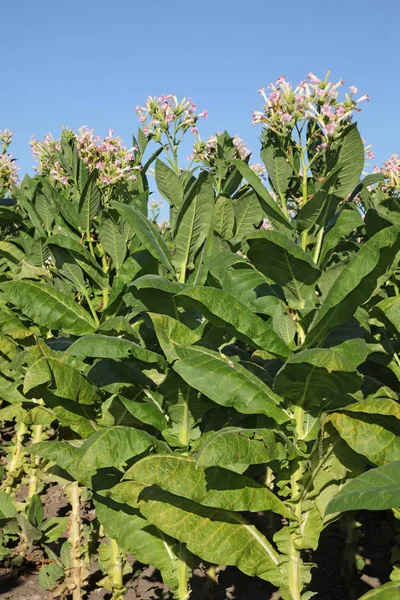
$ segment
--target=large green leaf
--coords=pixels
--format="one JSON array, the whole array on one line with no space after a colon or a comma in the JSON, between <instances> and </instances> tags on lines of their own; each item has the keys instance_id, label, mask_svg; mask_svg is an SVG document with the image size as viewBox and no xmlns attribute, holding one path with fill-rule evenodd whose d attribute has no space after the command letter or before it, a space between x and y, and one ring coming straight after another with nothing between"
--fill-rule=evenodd
<instances>
[{"instance_id":1,"label":"large green leaf","mask_svg":"<svg viewBox=\"0 0 400 600\"><path fill-rule=\"evenodd\" d=\"M400 296L392 296L394 297L387 298L381 301L374 306L372 311L372 315L376 316L386 324L393 330L400 334Z\"/></svg>"},{"instance_id":2,"label":"large green leaf","mask_svg":"<svg viewBox=\"0 0 400 600\"><path fill-rule=\"evenodd\" d=\"M313 291L320 274L319 270L310 256L283 233L269 230L260 230L250 235L247 239L249 246L248 257L258 270L265 274L271 280L287 289L288 300L295 301L296 306L304 307L307 301L313 302Z\"/></svg>"},{"instance_id":3,"label":"large green leaf","mask_svg":"<svg viewBox=\"0 0 400 600\"><path fill-rule=\"evenodd\" d=\"M108 278L97 263L95 259L90 254L89 250L82 245L78 241L71 237L59 234L54 234L47 240L46 244L51 247L56 246L69 250L72 256L83 271L85 271L90 278L101 288L105 287L108 282Z\"/></svg>"},{"instance_id":4,"label":"large green leaf","mask_svg":"<svg viewBox=\"0 0 400 600\"><path fill-rule=\"evenodd\" d=\"M177 496L189 499L206 506L235 511L244 511L255 512L269 510L290 518L291 512L280 499L275 496L269 489L258 484L249 478L217 466L202 469L194 459L181 456L164 455L155 455L146 457L136 463L126 473L123 479L132 479L138 482L156 486ZM125 484L129 488L130 482L119 486L120 492Z\"/></svg>"},{"instance_id":5,"label":"large green leaf","mask_svg":"<svg viewBox=\"0 0 400 600\"><path fill-rule=\"evenodd\" d=\"M97 334L93 335L84 336L75 341L68 349L66 353L74 356L117 359L133 356L139 360L146 362L153 363L162 362L162 356L143 347L132 341L118 337L114 337Z\"/></svg>"},{"instance_id":6,"label":"large green leaf","mask_svg":"<svg viewBox=\"0 0 400 600\"><path fill-rule=\"evenodd\" d=\"M286 154L280 148L273 145L269 139L264 146L260 153L261 158L264 163L270 180L275 191L281 198L285 196L286 191L289 184L290 177L292 176L293 170L289 162Z\"/></svg>"},{"instance_id":7,"label":"large green leaf","mask_svg":"<svg viewBox=\"0 0 400 600\"><path fill-rule=\"evenodd\" d=\"M183 187L181 182L173 170L167 165L159 159L157 159L155 165L155 174L156 184L159 192L165 200L167 200L170 205L179 207L183 198Z\"/></svg>"},{"instance_id":8,"label":"large green leaf","mask_svg":"<svg viewBox=\"0 0 400 600\"><path fill-rule=\"evenodd\" d=\"M148 487L132 482L127 486L124 482L111 490L111 496L117 500L139 508L141 513L152 523L167 534L186 544L188 549L196 555L213 564L234 565L250 576L256 575L277 585L281 583L283 572L279 565L279 555L270 543L254 526L249 524L241 515L219 509L213 509L199 505L189 500L175 496L156 487Z\"/></svg>"},{"instance_id":9,"label":"large green leaf","mask_svg":"<svg viewBox=\"0 0 400 600\"><path fill-rule=\"evenodd\" d=\"M147 250L165 267L172 272L173 270L171 259L171 254L165 242L156 227L140 212L133 207L114 201L109 203L115 208L132 228L140 241Z\"/></svg>"},{"instance_id":10,"label":"large green leaf","mask_svg":"<svg viewBox=\"0 0 400 600\"><path fill-rule=\"evenodd\" d=\"M12 304L17 307L26 315L36 323L50 329L59 329L66 333L74 335L80 335L92 333L96 329L96 325L93 319L83 308L67 295L57 290L46 284L29 281L13 281L2 284L2 290L7 300Z\"/></svg>"},{"instance_id":11,"label":"large green leaf","mask_svg":"<svg viewBox=\"0 0 400 600\"><path fill-rule=\"evenodd\" d=\"M197 181L183 201L181 205L177 216L174 235L175 239L175 252L173 260L174 264L180 273L185 273L187 268L192 269L196 253L201 247L210 231L212 221L214 201L214 192L207 173L202 172Z\"/></svg>"},{"instance_id":12,"label":"large green leaf","mask_svg":"<svg viewBox=\"0 0 400 600\"><path fill-rule=\"evenodd\" d=\"M372 463L378 466L384 465L391 462L400 460L400 426L392 416L385 416L376 414L371 417L368 413L351 411L347 413L345 408L344 411L331 414L328 418L340 435L354 451L364 456Z\"/></svg>"},{"instance_id":13,"label":"large green leaf","mask_svg":"<svg viewBox=\"0 0 400 600\"><path fill-rule=\"evenodd\" d=\"M30 365L25 375L24 382L24 394L41 385L50 384L49 388L54 395L84 404L93 404L98 398L97 390L82 376L78 370L63 359L63 354L51 351L44 343L40 343L37 348L37 352L34 360Z\"/></svg>"},{"instance_id":14,"label":"large green leaf","mask_svg":"<svg viewBox=\"0 0 400 600\"><path fill-rule=\"evenodd\" d=\"M349 481L329 503L326 510L326 514L349 511L360 510L384 510L392 508L398 508L400 505L400 461L396 461L368 471Z\"/></svg>"},{"instance_id":15,"label":"large green leaf","mask_svg":"<svg viewBox=\"0 0 400 600\"><path fill-rule=\"evenodd\" d=\"M217 466L219 465L226 466L237 464L259 464L268 463L273 455L275 447L275 440L272 432L264 429L247 429L239 427L227 427L218 430L207 437L203 444L198 448L195 454L195 458L200 467Z\"/></svg>"},{"instance_id":16,"label":"large green leaf","mask_svg":"<svg viewBox=\"0 0 400 600\"><path fill-rule=\"evenodd\" d=\"M167 315L151 313L148 313L152 321L160 345L169 362L174 362L172 361L179 357L175 351L176 344L183 346L187 346L196 343L201 337L200 335L179 321Z\"/></svg>"},{"instance_id":17,"label":"large green leaf","mask_svg":"<svg viewBox=\"0 0 400 600\"><path fill-rule=\"evenodd\" d=\"M324 236L320 258L320 263L323 265L327 263L331 256L332 252L341 240L360 227L363 226L364 222L357 208L352 205L345 205L339 214L334 225Z\"/></svg>"},{"instance_id":18,"label":"large green leaf","mask_svg":"<svg viewBox=\"0 0 400 600\"><path fill-rule=\"evenodd\" d=\"M250 344L254 345L271 353L286 357L290 356L291 352L283 341L273 329L263 319L256 315L244 304L233 296L218 288L204 287L191 287L179 293L178 296L182 296L195 306L199 308L205 317L218 326L228 323L234 328L238 338Z\"/></svg>"},{"instance_id":19,"label":"large green leaf","mask_svg":"<svg viewBox=\"0 0 400 600\"><path fill-rule=\"evenodd\" d=\"M182 347L177 346L175 351L179 359L174 363L173 368L191 386L200 391L218 404L225 406L231 406L240 412L246 414L263 414L272 418L279 424L289 420L290 416L280 405L282 399L270 389L267 385L248 370L239 364L233 362L223 355L200 346Z\"/></svg>"},{"instance_id":20,"label":"large green leaf","mask_svg":"<svg viewBox=\"0 0 400 600\"><path fill-rule=\"evenodd\" d=\"M275 227L282 230L291 231L293 228L289 221L285 217L278 205L271 196L268 191L262 183L260 179L252 170L244 160L234 160L233 163L243 177L243 178L247 180L250 185L259 197L262 207L268 218Z\"/></svg>"},{"instance_id":21,"label":"large green leaf","mask_svg":"<svg viewBox=\"0 0 400 600\"><path fill-rule=\"evenodd\" d=\"M131 427L113 426L96 432L85 440L81 446L77 448L66 442L40 442L31 446L30 451L42 457L55 462L76 479L84 485L90 485L92 477L97 470L107 467L121 468L126 461L154 447L156 441L148 433Z\"/></svg>"},{"instance_id":22,"label":"large green leaf","mask_svg":"<svg viewBox=\"0 0 400 600\"><path fill-rule=\"evenodd\" d=\"M94 218L98 213L101 202L101 198L100 191L96 183L98 171L95 169L90 175L85 185L79 202L78 209L79 219L81 230L88 233L90 230L91 224Z\"/></svg>"},{"instance_id":23,"label":"large green leaf","mask_svg":"<svg viewBox=\"0 0 400 600\"><path fill-rule=\"evenodd\" d=\"M339 401L346 401L346 394L355 392L361 387L362 379L355 371L357 365L365 360L367 353L366 344L361 340L350 340L339 346L327 349L313 349L302 351L289 358L276 376L274 382L274 390L279 394L289 399L296 404L300 404L313 412L318 411L328 410ZM349 351L354 353L354 359L348 357Z\"/></svg>"},{"instance_id":24,"label":"large green leaf","mask_svg":"<svg viewBox=\"0 0 400 600\"><path fill-rule=\"evenodd\" d=\"M111 257L113 262L113 266L118 270L122 265L126 255L127 249L124 236L122 234L115 223L109 218L102 223L99 231L101 244L104 249Z\"/></svg>"},{"instance_id":25,"label":"large green leaf","mask_svg":"<svg viewBox=\"0 0 400 600\"><path fill-rule=\"evenodd\" d=\"M336 208L341 198L336 193L337 182L340 175L340 171L336 170L330 174L322 186L300 209L297 216L297 227L298 231L309 231L315 224L318 221L323 228L326 223L330 219Z\"/></svg>"},{"instance_id":26,"label":"large green leaf","mask_svg":"<svg viewBox=\"0 0 400 600\"><path fill-rule=\"evenodd\" d=\"M234 236L235 240L241 240L254 230L254 226L259 225L263 217L263 212L257 194L252 190L251 190L236 199L234 203L235 223L235 227Z\"/></svg>"},{"instance_id":27,"label":"large green leaf","mask_svg":"<svg viewBox=\"0 0 400 600\"><path fill-rule=\"evenodd\" d=\"M149 563L161 571L164 583L175 589L178 585L178 561L180 546L176 541L168 537L150 523L135 509L125 504L121 504L100 495L95 495L94 502L96 510L96 516L102 525L107 536L115 540L120 548L132 554L136 559L145 564Z\"/></svg>"},{"instance_id":28,"label":"large green leaf","mask_svg":"<svg viewBox=\"0 0 400 600\"><path fill-rule=\"evenodd\" d=\"M364 165L365 159L365 152L363 142L357 128L357 124L351 124L348 128L343 138L340 142L337 163L340 167L339 181L336 190L336 195L340 198L346 198L352 192L354 188L359 182Z\"/></svg>"},{"instance_id":29,"label":"large green leaf","mask_svg":"<svg viewBox=\"0 0 400 600\"><path fill-rule=\"evenodd\" d=\"M326 337L327 333L350 318L358 307L368 300L375 290L381 278L385 278L392 266L400 249L400 237L398 227L392 226L380 231L362 245L359 251L352 257L344 270L340 274L324 299L320 309L317 313L306 339L307 345L313 345Z\"/></svg>"},{"instance_id":30,"label":"large green leaf","mask_svg":"<svg viewBox=\"0 0 400 600\"><path fill-rule=\"evenodd\" d=\"M231 198L220 195L215 202L213 223L214 229L223 239L232 239L235 220L235 215L234 206Z\"/></svg>"},{"instance_id":31,"label":"large green leaf","mask_svg":"<svg viewBox=\"0 0 400 600\"><path fill-rule=\"evenodd\" d=\"M360 600L400 600L400 582L395 581L389 582L377 588L371 590L361 597Z\"/></svg>"}]
</instances>

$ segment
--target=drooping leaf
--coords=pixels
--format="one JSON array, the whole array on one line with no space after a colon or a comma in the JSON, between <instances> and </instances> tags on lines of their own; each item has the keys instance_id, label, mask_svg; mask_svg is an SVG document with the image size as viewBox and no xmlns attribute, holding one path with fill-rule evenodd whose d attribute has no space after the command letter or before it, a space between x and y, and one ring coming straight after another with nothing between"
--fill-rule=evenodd
<instances>
[{"instance_id":1,"label":"drooping leaf","mask_svg":"<svg viewBox=\"0 0 400 600\"><path fill-rule=\"evenodd\" d=\"M267 488L240 474L218 467L201 468L194 459L181 456L164 455L153 455L140 460L124 474L124 479L132 479L138 482L156 486L177 496L185 498L206 506L235 511L241 511L245 510L251 512L270 510L287 517L291 517L291 511ZM117 489L122 490L124 483ZM129 481L125 484L129 489Z\"/></svg>"},{"instance_id":2,"label":"drooping leaf","mask_svg":"<svg viewBox=\"0 0 400 600\"><path fill-rule=\"evenodd\" d=\"M66 333L74 335L80 335L92 333L96 329L96 325L92 317L84 309L65 294L53 288L49 285L32 281L11 281L3 284L2 289L5 296L9 302L18 308L31 319L36 323L50 329L59 329Z\"/></svg>"},{"instance_id":3,"label":"drooping leaf","mask_svg":"<svg viewBox=\"0 0 400 600\"><path fill-rule=\"evenodd\" d=\"M349 511L362 510L384 510L398 507L400 502L400 461L395 461L382 466L368 471L349 481L329 503L326 510L326 514Z\"/></svg>"},{"instance_id":4,"label":"drooping leaf","mask_svg":"<svg viewBox=\"0 0 400 600\"><path fill-rule=\"evenodd\" d=\"M82 231L86 232L90 231L91 224L94 218L98 213L101 202L101 198L100 191L96 183L98 173L95 168L90 175L83 189L81 197L79 201L78 210L80 226Z\"/></svg>"},{"instance_id":5,"label":"drooping leaf","mask_svg":"<svg viewBox=\"0 0 400 600\"><path fill-rule=\"evenodd\" d=\"M138 344L127 339L98 334L92 335L82 336L69 347L66 353L74 356L85 357L107 358L114 359L127 358L132 355L140 361L152 363L162 362L162 356L144 348Z\"/></svg>"},{"instance_id":6,"label":"drooping leaf","mask_svg":"<svg viewBox=\"0 0 400 600\"><path fill-rule=\"evenodd\" d=\"M239 364L233 362L221 354L200 346L192 346L190 347L176 347L175 352L179 358L173 365L174 370L190 385L204 394L219 405L226 406L232 406L241 413L248 414L263 414L270 417L280 424L290 419L289 414L280 406L281 398L277 395L264 383L252 373Z\"/></svg>"},{"instance_id":7,"label":"drooping leaf","mask_svg":"<svg viewBox=\"0 0 400 600\"><path fill-rule=\"evenodd\" d=\"M194 303L195 307L199 307L205 317L218 326L224 323L229 323L234 329L239 339L275 354L286 357L290 356L290 351L287 346L274 330L262 319L256 315L244 304L233 296L217 288L205 287L191 287L177 294L190 302Z\"/></svg>"},{"instance_id":8,"label":"drooping leaf","mask_svg":"<svg viewBox=\"0 0 400 600\"><path fill-rule=\"evenodd\" d=\"M167 200L170 205L179 207L182 201L184 192L182 184L175 172L167 165L159 159L157 159L155 165L155 174L156 184L159 192L164 199Z\"/></svg>"},{"instance_id":9,"label":"drooping leaf","mask_svg":"<svg viewBox=\"0 0 400 600\"><path fill-rule=\"evenodd\" d=\"M122 234L115 223L109 218L102 223L99 231L101 244L106 252L112 257L114 268L118 269L123 265L127 250L124 236Z\"/></svg>"}]
</instances>

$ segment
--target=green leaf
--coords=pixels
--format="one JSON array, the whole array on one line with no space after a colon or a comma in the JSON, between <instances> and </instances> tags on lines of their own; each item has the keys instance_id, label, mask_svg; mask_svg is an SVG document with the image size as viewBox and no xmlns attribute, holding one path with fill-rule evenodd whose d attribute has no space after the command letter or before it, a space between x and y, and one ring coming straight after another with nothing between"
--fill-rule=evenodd
<instances>
[{"instance_id":1,"label":"green leaf","mask_svg":"<svg viewBox=\"0 0 400 600\"><path fill-rule=\"evenodd\" d=\"M163 351L169 362L173 362L179 356L175 351L176 344L186 346L196 343L201 337L200 335L179 321L167 315L148 313L152 321L158 340Z\"/></svg>"},{"instance_id":2,"label":"green leaf","mask_svg":"<svg viewBox=\"0 0 400 600\"><path fill-rule=\"evenodd\" d=\"M341 346L328 349L314 349L302 351L289 358L276 376L274 382L274 390L286 398L290 399L293 403L302 405L314 413L324 411L336 406L337 401L346 401L346 394L357 391L361 387L362 379L355 371L355 363L342 352ZM343 344L346 353L346 345L354 348L355 352L360 349L353 339ZM361 357L367 355L366 344L361 340L356 340L364 345L364 354L360 353ZM359 355L357 363L362 362Z\"/></svg>"},{"instance_id":3,"label":"green leaf","mask_svg":"<svg viewBox=\"0 0 400 600\"><path fill-rule=\"evenodd\" d=\"M367 413L345 412L346 407L343 412L332 413L327 417L339 434L355 452L364 456L372 463L378 466L384 465L391 462L400 460L400 430L399 426L393 426L391 419L394 417L388 417L377 415L370 417Z\"/></svg>"},{"instance_id":4,"label":"green leaf","mask_svg":"<svg viewBox=\"0 0 400 600\"><path fill-rule=\"evenodd\" d=\"M196 253L201 247L210 231L212 220L214 201L214 191L208 176L207 172L202 172L181 205L177 215L174 235L175 239L175 253L173 259L174 264L181 274L186 273L187 268L192 269Z\"/></svg>"},{"instance_id":5,"label":"green leaf","mask_svg":"<svg viewBox=\"0 0 400 600\"><path fill-rule=\"evenodd\" d=\"M269 178L276 193L281 197L285 197L286 191L288 187L293 171L285 153L280 148L275 146L271 143L267 142L264 146L260 153L261 158L265 165Z\"/></svg>"},{"instance_id":6,"label":"green leaf","mask_svg":"<svg viewBox=\"0 0 400 600\"><path fill-rule=\"evenodd\" d=\"M368 471L349 481L329 503L325 514L359 510L385 510L398 507L400 503L400 461L396 461Z\"/></svg>"},{"instance_id":7,"label":"green leaf","mask_svg":"<svg viewBox=\"0 0 400 600\"><path fill-rule=\"evenodd\" d=\"M324 339L329 331L347 321L354 313L357 308L369 299L375 290L381 277L385 278L393 263L400 248L400 239L399 230L395 225L380 231L362 245L358 252L350 260L345 268L336 280L335 285L331 287L313 321L312 326L306 338L307 345L315 345L317 341Z\"/></svg>"},{"instance_id":8,"label":"green leaf","mask_svg":"<svg viewBox=\"0 0 400 600\"><path fill-rule=\"evenodd\" d=\"M139 360L150 363L159 363L163 361L162 356L144 348L132 341L118 337L114 337L105 335L96 334L81 337L72 344L65 353L75 356L84 357L107 358L113 359L126 358L133 356Z\"/></svg>"},{"instance_id":9,"label":"green leaf","mask_svg":"<svg viewBox=\"0 0 400 600\"><path fill-rule=\"evenodd\" d=\"M299 232L308 231L319 221L320 226L323 228L332 217L341 198L336 193L337 182L340 175L340 170L335 169L327 178L323 183L322 186L300 209L297 216L297 228Z\"/></svg>"},{"instance_id":10,"label":"green leaf","mask_svg":"<svg viewBox=\"0 0 400 600\"><path fill-rule=\"evenodd\" d=\"M41 587L46 590L53 590L57 583L64 578L65 574L62 566L54 562L49 564L42 566L39 571L38 582Z\"/></svg>"},{"instance_id":11,"label":"green leaf","mask_svg":"<svg viewBox=\"0 0 400 600\"><path fill-rule=\"evenodd\" d=\"M24 257L24 252L17 246L7 241L0 240L0 256L4 257L8 261L14 264L18 264Z\"/></svg>"},{"instance_id":12,"label":"green leaf","mask_svg":"<svg viewBox=\"0 0 400 600\"><path fill-rule=\"evenodd\" d=\"M166 244L155 226L140 212L131 206L125 205L118 202L112 201L111 206L117 210L133 229L138 238L145 248L164 266L169 270L173 271L170 252Z\"/></svg>"},{"instance_id":13,"label":"green leaf","mask_svg":"<svg viewBox=\"0 0 400 600\"><path fill-rule=\"evenodd\" d=\"M394 297L387 298L376 304L373 308L371 312L372 316L376 316L386 324L390 329L394 330L398 333L400 333L400 296L392 296Z\"/></svg>"},{"instance_id":14,"label":"green leaf","mask_svg":"<svg viewBox=\"0 0 400 600\"><path fill-rule=\"evenodd\" d=\"M388 582L381 586L377 588L371 590L361 597L360 600L400 600L400 582L394 581L392 582Z\"/></svg>"},{"instance_id":15,"label":"green leaf","mask_svg":"<svg viewBox=\"0 0 400 600\"><path fill-rule=\"evenodd\" d=\"M101 244L104 249L111 257L113 261L113 266L118 270L122 265L126 255L127 249L124 236L122 234L115 223L108 217L102 224L99 230Z\"/></svg>"},{"instance_id":16,"label":"green leaf","mask_svg":"<svg viewBox=\"0 0 400 600\"><path fill-rule=\"evenodd\" d=\"M182 201L184 192L182 184L175 172L167 165L159 159L157 159L155 165L155 177L158 190L161 195L170 205L179 207Z\"/></svg>"},{"instance_id":17,"label":"green leaf","mask_svg":"<svg viewBox=\"0 0 400 600\"><path fill-rule=\"evenodd\" d=\"M97 216L101 202L100 190L96 184L98 174L96 168L90 175L85 185L78 206L79 222L82 231L86 232L90 231L91 224L95 216Z\"/></svg>"},{"instance_id":18,"label":"green leaf","mask_svg":"<svg viewBox=\"0 0 400 600\"><path fill-rule=\"evenodd\" d=\"M15 518L17 512L13 504L11 496L5 492L0 492L0 523L5 519Z\"/></svg>"},{"instance_id":19,"label":"green leaf","mask_svg":"<svg viewBox=\"0 0 400 600\"><path fill-rule=\"evenodd\" d=\"M76 240L70 237L58 234L54 234L48 239L46 243L50 248L53 246L58 246L70 251L72 256L84 272L101 288L105 287L108 282L108 278L104 273L96 261L91 255L88 249L83 246Z\"/></svg>"},{"instance_id":20,"label":"green leaf","mask_svg":"<svg viewBox=\"0 0 400 600\"><path fill-rule=\"evenodd\" d=\"M339 143L338 159L337 164L341 167L340 171L339 182L336 189L336 195L340 198L346 198L353 190L355 186L359 183L361 174L364 167L365 155L364 145L357 128L357 124L351 124L348 128L343 138Z\"/></svg>"},{"instance_id":21,"label":"green leaf","mask_svg":"<svg viewBox=\"0 0 400 600\"><path fill-rule=\"evenodd\" d=\"M320 272L310 256L283 233L267 230L260 230L250 235L247 239L249 246L248 257L258 270L263 273L274 282L284 287L288 294L288 299L295 300L295 306L304 307L307 300L313 303L313 291Z\"/></svg>"},{"instance_id":22,"label":"green leaf","mask_svg":"<svg viewBox=\"0 0 400 600\"><path fill-rule=\"evenodd\" d=\"M16 306L26 315L36 323L50 329L61 329L64 333L68 333L74 335L81 335L91 333L96 329L96 325L93 319L84 309L65 294L53 288L46 284L29 281L12 281L2 284L2 290L8 302Z\"/></svg>"},{"instance_id":23,"label":"green leaf","mask_svg":"<svg viewBox=\"0 0 400 600\"><path fill-rule=\"evenodd\" d=\"M150 563L161 571L164 583L174 588L178 586L177 568L178 548L176 542L157 529L136 510L125 504L120 504L108 498L96 495L94 499L97 518L102 525L107 536L111 539L115 539L119 547L135 556L137 560L146 564Z\"/></svg>"},{"instance_id":24,"label":"green leaf","mask_svg":"<svg viewBox=\"0 0 400 600\"><path fill-rule=\"evenodd\" d=\"M40 496L38 494L34 494L31 498L29 504L26 515L30 523L36 527L40 527L43 521L44 511Z\"/></svg>"},{"instance_id":25,"label":"green leaf","mask_svg":"<svg viewBox=\"0 0 400 600\"><path fill-rule=\"evenodd\" d=\"M24 380L24 394L37 387L44 384L50 384L49 389L57 396L87 405L95 403L98 398L97 390L83 377L77 369L72 366L63 358L63 354L54 352L45 344L41 342L37 348L38 352L34 360L26 372Z\"/></svg>"},{"instance_id":26,"label":"green leaf","mask_svg":"<svg viewBox=\"0 0 400 600\"><path fill-rule=\"evenodd\" d=\"M333 250L334 250L341 240L360 227L363 226L364 222L357 208L351 208L351 205L345 205L343 209L340 212L334 226L324 235L320 259L320 263L324 265L327 263L331 256Z\"/></svg>"},{"instance_id":27,"label":"green leaf","mask_svg":"<svg viewBox=\"0 0 400 600\"><path fill-rule=\"evenodd\" d=\"M279 555L265 537L239 514L202 506L186 499L175 496L156 487L148 487L132 482L128 487L124 484L118 485L110 491L113 498L139 508L144 517L167 534L185 543L188 549L196 555L213 564L234 565L250 576L256 575L279 586L283 573L279 565Z\"/></svg>"},{"instance_id":28,"label":"green leaf","mask_svg":"<svg viewBox=\"0 0 400 600\"><path fill-rule=\"evenodd\" d=\"M216 200L214 208L214 215L213 222L214 230L224 239L232 239L235 220L235 213L233 204L231 198L220 195Z\"/></svg>"},{"instance_id":29,"label":"green leaf","mask_svg":"<svg viewBox=\"0 0 400 600\"><path fill-rule=\"evenodd\" d=\"M242 195L234 201L235 223L234 239L241 240L254 230L254 226L259 225L263 218L263 212L257 195L252 189L250 191Z\"/></svg>"},{"instance_id":30,"label":"green leaf","mask_svg":"<svg viewBox=\"0 0 400 600\"><path fill-rule=\"evenodd\" d=\"M205 287L191 287L177 294L183 297L200 309L203 315L209 320L218 326L228 323L233 327L238 338L243 340L246 343L257 346L279 356L289 357L291 353L287 346L274 330L262 319L256 315L244 304L233 296L217 288Z\"/></svg>"},{"instance_id":31,"label":"green leaf","mask_svg":"<svg viewBox=\"0 0 400 600\"><path fill-rule=\"evenodd\" d=\"M292 512L269 489L240 474L216 466L202 469L194 459L181 456L163 455L147 456L133 465L124 475L124 479L132 479L138 482L156 486L177 496L189 499L206 506L235 511L244 511L255 512L269 510L290 518ZM119 484L118 490L122 491L125 485L129 491L130 482Z\"/></svg>"},{"instance_id":32,"label":"green leaf","mask_svg":"<svg viewBox=\"0 0 400 600\"><path fill-rule=\"evenodd\" d=\"M234 160L233 163L238 170L247 181L259 197L263 209L271 223L278 229L282 229L290 232L293 228L282 212L278 205L270 195L265 187L262 183L259 178L245 162L241 160Z\"/></svg>"},{"instance_id":33,"label":"green leaf","mask_svg":"<svg viewBox=\"0 0 400 600\"><path fill-rule=\"evenodd\" d=\"M248 429L237 427L225 427L217 431L208 437L204 443L198 448L195 454L195 458L200 467L216 466L220 465L225 466L234 465L235 463L244 464L259 464L268 463L273 455L275 447L275 440L272 432L264 429Z\"/></svg>"},{"instance_id":34,"label":"green leaf","mask_svg":"<svg viewBox=\"0 0 400 600\"><path fill-rule=\"evenodd\" d=\"M179 358L173 365L174 370L191 386L200 391L218 404L225 406L231 406L243 414L263 414L273 419L278 423L287 422L290 418L287 412L279 406L282 400L264 383L249 371L239 364L233 362L223 355L203 347L197 346L190 347L176 347L175 351Z\"/></svg>"}]
</instances>

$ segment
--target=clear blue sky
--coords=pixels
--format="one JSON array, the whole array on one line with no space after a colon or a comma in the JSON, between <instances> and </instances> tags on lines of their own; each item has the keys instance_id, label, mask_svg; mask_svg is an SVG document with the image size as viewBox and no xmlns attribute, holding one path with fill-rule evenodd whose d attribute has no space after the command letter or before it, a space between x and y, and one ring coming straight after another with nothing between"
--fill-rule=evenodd
<instances>
[{"instance_id":1,"label":"clear blue sky","mask_svg":"<svg viewBox=\"0 0 400 600\"><path fill-rule=\"evenodd\" d=\"M89 0L58 2L47 0L17 0L3 3L0 9L1 58L0 65L0 129L7 127L15 133L12 152L18 159L22 174L31 170L33 163L28 144L31 134L40 139L49 130L58 138L62 124L75 129L85 124L103 136L110 127L130 145L131 133L136 131L137 121L133 108L151 95L169 93L193 97L199 110L208 109L209 120L199 123L202 138L223 129L243 137L250 149L257 150L259 129L251 126L251 111L262 107L262 99L256 91L281 75L286 75L291 83L297 83L311 71L322 78L329 69L334 79L343 78L347 86L354 85L370 94L371 102L363 103L359 121L362 136L373 145L377 164L399 150L400 130L399 99L400 94L398 29L400 20L400 2L396 0L339 0L332 2L310 0L304 3L292 0L204 0L200 2L176 0L165 1Z\"/></svg>"}]
</instances>

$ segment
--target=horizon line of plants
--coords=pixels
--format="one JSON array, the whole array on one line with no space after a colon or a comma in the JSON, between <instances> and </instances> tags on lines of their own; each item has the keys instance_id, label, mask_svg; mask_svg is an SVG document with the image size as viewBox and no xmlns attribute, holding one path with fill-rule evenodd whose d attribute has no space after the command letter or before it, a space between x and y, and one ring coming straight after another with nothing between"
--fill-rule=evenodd
<instances>
[{"instance_id":1,"label":"horizon line of plants","mask_svg":"<svg viewBox=\"0 0 400 600\"><path fill-rule=\"evenodd\" d=\"M386 510L394 541L391 580L363 597L395 600L400 590L399 545L400 436L399 377L400 292L399 287L400 219L399 187L400 161L395 154L377 171L364 177L365 160L373 157L352 120L362 100L353 86L340 101L341 81L334 83L311 74L294 89L283 77L260 92L266 104L252 118L261 128L261 164L250 165L251 154L241 140L224 132L203 141L197 131L198 114L192 99L179 101L174 95L151 98L136 109L141 124L129 150L111 132L103 141L86 127L77 134L65 128L59 140L32 141L39 172L17 184L15 164L8 153L11 135L3 130L0 160L0 192L10 194L17 204L0 205L0 372L1 394L0 422L15 429L11 444L5 445L0 499L1 557L13 569L27 561L33 545L39 546L45 556L38 579L54 596L82 598L88 583L90 558L97 555L104 577L99 584L112 592L114 600L124 597L130 566L127 555L157 568L177 600L190 599L190 571L202 564L212 585L221 566L231 565L278 588L283 600L307 600L312 597L312 558L324 528L339 519L347 538L342 567L351 582L364 560L357 550L356 510ZM44 518L42 497L47 488L56 482L64 488L72 508L69 517ZM169 221L158 226L159 204L150 202L149 175L154 175L158 192L169 205ZM180 147L187 132L195 135L187 169L180 168ZM83 505L95 507L95 519L89 522L81 514ZM264 512L261 526L251 515Z\"/></svg>"}]
</instances>

